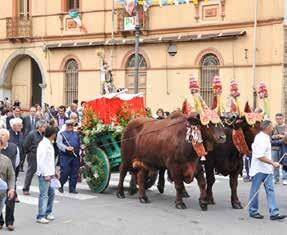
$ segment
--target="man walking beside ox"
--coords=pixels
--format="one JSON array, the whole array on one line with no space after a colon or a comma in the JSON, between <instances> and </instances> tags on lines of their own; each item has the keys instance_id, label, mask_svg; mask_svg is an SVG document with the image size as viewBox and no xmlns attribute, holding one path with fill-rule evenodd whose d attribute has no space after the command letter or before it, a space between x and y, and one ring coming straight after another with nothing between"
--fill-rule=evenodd
<instances>
[{"instance_id":1,"label":"man walking beside ox","mask_svg":"<svg viewBox=\"0 0 287 235\"><path fill-rule=\"evenodd\" d=\"M258 192L262 183L264 183L265 190L268 203L269 211L271 220L278 220L283 219L287 216L279 214L275 197L273 177L272 173L274 168L279 168L280 166L278 162L273 162L271 156L271 141L270 137L273 129L271 121L266 120L261 123L261 132L256 135L254 142L252 145L252 160L250 170L250 175L252 178L252 183L250 193L250 198L249 213L250 217L257 219L262 219L265 217L258 212L259 207L258 204Z\"/></svg>"}]
</instances>

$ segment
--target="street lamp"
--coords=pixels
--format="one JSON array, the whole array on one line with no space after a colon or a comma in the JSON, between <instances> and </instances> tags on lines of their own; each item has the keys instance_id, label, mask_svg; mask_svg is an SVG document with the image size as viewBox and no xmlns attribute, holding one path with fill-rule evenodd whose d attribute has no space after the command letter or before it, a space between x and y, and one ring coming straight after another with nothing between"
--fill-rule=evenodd
<instances>
[{"instance_id":1,"label":"street lamp","mask_svg":"<svg viewBox=\"0 0 287 235\"><path fill-rule=\"evenodd\" d=\"M177 46L174 44L170 44L168 47L168 54L171 56L175 56L177 53Z\"/></svg>"},{"instance_id":2,"label":"street lamp","mask_svg":"<svg viewBox=\"0 0 287 235\"><path fill-rule=\"evenodd\" d=\"M253 109L257 108L256 107L257 101L256 82L256 57L257 47L256 49L257 41L257 23L258 11L258 7L259 3L258 0L255 0L255 6L254 21L254 25L253 46L253 64L252 68L253 84Z\"/></svg>"}]
</instances>

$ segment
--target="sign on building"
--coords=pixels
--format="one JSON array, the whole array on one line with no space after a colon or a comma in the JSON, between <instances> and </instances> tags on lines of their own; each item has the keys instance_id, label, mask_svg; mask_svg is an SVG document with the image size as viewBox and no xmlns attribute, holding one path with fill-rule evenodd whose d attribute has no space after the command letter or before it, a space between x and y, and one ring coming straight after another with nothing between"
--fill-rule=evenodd
<instances>
[{"instance_id":1,"label":"sign on building","mask_svg":"<svg viewBox=\"0 0 287 235\"><path fill-rule=\"evenodd\" d=\"M136 17L134 16L132 17L124 17L124 31L128 31L135 30L136 21Z\"/></svg>"}]
</instances>

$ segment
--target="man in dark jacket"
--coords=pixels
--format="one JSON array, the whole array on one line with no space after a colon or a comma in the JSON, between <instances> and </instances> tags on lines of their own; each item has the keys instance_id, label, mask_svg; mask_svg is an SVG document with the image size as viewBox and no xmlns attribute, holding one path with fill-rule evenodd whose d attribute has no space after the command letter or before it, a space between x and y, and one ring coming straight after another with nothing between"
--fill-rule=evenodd
<instances>
[{"instance_id":1,"label":"man in dark jacket","mask_svg":"<svg viewBox=\"0 0 287 235\"><path fill-rule=\"evenodd\" d=\"M20 156L18 147L14 144L8 142L9 138L9 131L5 129L0 129L0 153L6 156L11 160L14 171L14 173L17 167L20 163ZM13 197L14 198L7 198L5 204L6 202L6 208L5 219L6 227L11 231L15 230L14 229L14 219L15 199L15 193ZM0 226L4 226L4 220L2 215L1 213L0 220Z\"/></svg>"},{"instance_id":2,"label":"man in dark jacket","mask_svg":"<svg viewBox=\"0 0 287 235\"><path fill-rule=\"evenodd\" d=\"M10 130L9 129L11 128L10 124L10 120L17 117L22 119L21 114L21 108L17 106L16 105L13 109L13 115L6 118L6 129Z\"/></svg>"},{"instance_id":3,"label":"man in dark jacket","mask_svg":"<svg viewBox=\"0 0 287 235\"><path fill-rule=\"evenodd\" d=\"M30 187L33 177L36 172L37 168L37 164L36 155L38 145L42 139L43 138L43 134L47 126L47 125L46 121L42 120L41 120L37 122L36 127L37 129L29 133L24 141L23 148L24 146L24 151L27 155L28 168L26 173L24 185L23 190L23 194L26 195L30 195L29 191Z\"/></svg>"},{"instance_id":4,"label":"man in dark jacket","mask_svg":"<svg viewBox=\"0 0 287 235\"><path fill-rule=\"evenodd\" d=\"M24 129L23 127L24 136L26 136L30 133L29 132L36 129L36 124L39 120L40 119L36 117L36 107L32 106L30 109L30 115L23 118L23 125Z\"/></svg>"},{"instance_id":5,"label":"man in dark jacket","mask_svg":"<svg viewBox=\"0 0 287 235\"><path fill-rule=\"evenodd\" d=\"M65 117L65 112L66 110L65 106L60 106L58 109L58 113L56 118L58 125L59 129L61 129L67 119L66 115Z\"/></svg>"},{"instance_id":6,"label":"man in dark jacket","mask_svg":"<svg viewBox=\"0 0 287 235\"><path fill-rule=\"evenodd\" d=\"M69 192L72 193L77 194L76 190L77 178L80 166L79 151L80 153L80 138L78 133L74 131L74 123L70 120L66 120L66 130L58 133L57 140L57 145L60 151L60 164L61 172L60 176L61 188L58 190L63 194L63 187L69 177Z\"/></svg>"},{"instance_id":7,"label":"man in dark jacket","mask_svg":"<svg viewBox=\"0 0 287 235\"><path fill-rule=\"evenodd\" d=\"M19 149L20 153L20 162L19 169L16 170L16 175L18 174L18 170L22 172L23 172L23 168L25 159L25 155L23 151L24 133L23 135L22 128L23 126L22 121L23 123L22 119L18 118L15 118L10 120L10 124L11 128L9 131L10 135L9 142L16 144Z\"/></svg>"}]
</instances>

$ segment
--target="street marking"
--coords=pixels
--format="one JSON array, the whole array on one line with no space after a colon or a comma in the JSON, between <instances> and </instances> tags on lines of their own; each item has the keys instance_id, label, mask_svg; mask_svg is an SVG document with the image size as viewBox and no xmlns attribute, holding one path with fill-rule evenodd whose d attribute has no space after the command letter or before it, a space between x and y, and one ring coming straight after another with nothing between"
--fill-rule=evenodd
<instances>
[{"instance_id":1,"label":"street marking","mask_svg":"<svg viewBox=\"0 0 287 235\"><path fill-rule=\"evenodd\" d=\"M59 190L55 190L55 195L57 196L70 198L80 200L85 200L97 198L97 196L85 194L77 193L79 194L71 194L65 191L63 192L65 193L61 193L57 191ZM39 193L39 188L36 186L30 186L30 191L33 192ZM22 185L21 187L18 188L22 189Z\"/></svg>"},{"instance_id":2,"label":"street marking","mask_svg":"<svg viewBox=\"0 0 287 235\"><path fill-rule=\"evenodd\" d=\"M70 220L62 222L65 224L73 222L71 221L73 220Z\"/></svg>"},{"instance_id":3,"label":"street marking","mask_svg":"<svg viewBox=\"0 0 287 235\"><path fill-rule=\"evenodd\" d=\"M22 203L32 205L38 205L38 198L36 197L30 196L18 195L18 197L20 201L20 203ZM59 203L59 201L54 200L54 203Z\"/></svg>"}]
</instances>

